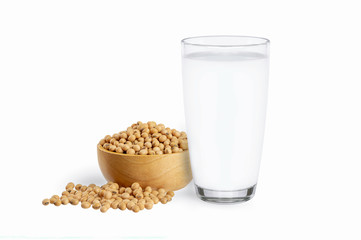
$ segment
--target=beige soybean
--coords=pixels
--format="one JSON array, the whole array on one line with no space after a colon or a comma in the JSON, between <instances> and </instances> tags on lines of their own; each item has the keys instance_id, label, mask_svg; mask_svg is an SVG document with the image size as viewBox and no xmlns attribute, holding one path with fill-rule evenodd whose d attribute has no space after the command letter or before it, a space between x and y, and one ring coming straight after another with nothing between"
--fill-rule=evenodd
<instances>
[{"instance_id":1,"label":"beige soybean","mask_svg":"<svg viewBox=\"0 0 361 240\"><path fill-rule=\"evenodd\" d=\"M156 151L161 151L161 149L157 146L158 147L153 147L153 151L158 152Z\"/></svg>"},{"instance_id":2,"label":"beige soybean","mask_svg":"<svg viewBox=\"0 0 361 240\"><path fill-rule=\"evenodd\" d=\"M129 193L126 192L124 193L120 196L124 199L128 199L130 197Z\"/></svg>"},{"instance_id":3,"label":"beige soybean","mask_svg":"<svg viewBox=\"0 0 361 240\"><path fill-rule=\"evenodd\" d=\"M50 200L48 199L44 199L42 202L42 204L46 206L50 204Z\"/></svg>"},{"instance_id":4,"label":"beige soybean","mask_svg":"<svg viewBox=\"0 0 361 240\"><path fill-rule=\"evenodd\" d=\"M162 143L166 146L168 146L170 144L170 140L168 139Z\"/></svg>"},{"instance_id":5,"label":"beige soybean","mask_svg":"<svg viewBox=\"0 0 361 240\"><path fill-rule=\"evenodd\" d=\"M95 199L95 197L91 196L89 198L88 196L87 202L88 202L92 204Z\"/></svg>"},{"instance_id":6,"label":"beige soybean","mask_svg":"<svg viewBox=\"0 0 361 240\"><path fill-rule=\"evenodd\" d=\"M121 187L119 190L119 194L121 194L125 192L125 187Z\"/></svg>"},{"instance_id":7,"label":"beige soybean","mask_svg":"<svg viewBox=\"0 0 361 240\"><path fill-rule=\"evenodd\" d=\"M125 210L126 208L126 203L125 202L121 202L118 207L119 207L120 210Z\"/></svg>"},{"instance_id":8,"label":"beige soybean","mask_svg":"<svg viewBox=\"0 0 361 240\"><path fill-rule=\"evenodd\" d=\"M157 197L160 199L165 197L167 195L164 193L159 193Z\"/></svg>"},{"instance_id":9,"label":"beige soybean","mask_svg":"<svg viewBox=\"0 0 361 240\"><path fill-rule=\"evenodd\" d=\"M70 201L71 204L73 205L77 205L79 202L79 200L75 198L72 198Z\"/></svg>"},{"instance_id":10,"label":"beige soybean","mask_svg":"<svg viewBox=\"0 0 361 240\"><path fill-rule=\"evenodd\" d=\"M167 195L170 195L172 197L175 195L173 191L169 191L168 190Z\"/></svg>"},{"instance_id":11,"label":"beige soybean","mask_svg":"<svg viewBox=\"0 0 361 240\"><path fill-rule=\"evenodd\" d=\"M91 207L91 203L87 202L82 202L81 207L85 209L87 209Z\"/></svg>"},{"instance_id":12,"label":"beige soybean","mask_svg":"<svg viewBox=\"0 0 361 240\"><path fill-rule=\"evenodd\" d=\"M92 206L94 210L95 208L96 210L100 208L101 206L100 202L96 202L95 204L94 202Z\"/></svg>"},{"instance_id":13,"label":"beige soybean","mask_svg":"<svg viewBox=\"0 0 361 240\"><path fill-rule=\"evenodd\" d=\"M147 155L148 154L148 150L147 149L143 149L139 151L139 155Z\"/></svg>"},{"instance_id":14,"label":"beige soybean","mask_svg":"<svg viewBox=\"0 0 361 240\"><path fill-rule=\"evenodd\" d=\"M133 200L129 200L135 203L138 203L138 199L136 198L131 199Z\"/></svg>"},{"instance_id":15,"label":"beige soybean","mask_svg":"<svg viewBox=\"0 0 361 240\"><path fill-rule=\"evenodd\" d=\"M142 199L143 198L143 194L142 193L138 193L135 197L137 198L135 199Z\"/></svg>"},{"instance_id":16,"label":"beige soybean","mask_svg":"<svg viewBox=\"0 0 361 240\"><path fill-rule=\"evenodd\" d=\"M155 197L150 199L155 203L153 204L158 204L159 202L159 198Z\"/></svg>"},{"instance_id":17,"label":"beige soybean","mask_svg":"<svg viewBox=\"0 0 361 240\"><path fill-rule=\"evenodd\" d=\"M131 148L129 149L128 149L126 153L130 155L134 155L135 154L135 150Z\"/></svg>"},{"instance_id":18,"label":"beige soybean","mask_svg":"<svg viewBox=\"0 0 361 240\"><path fill-rule=\"evenodd\" d=\"M62 204L60 199L57 199L54 204L56 206L60 206Z\"/></svg>"},{"instance_id":19,"label":"beige soybean","mask_svg":"<svg viewBox=\"0 0 361 240\"><path fill-rule=\"evenodd\" d=\"M148 209L149 210L153 208L153 203L147 202L149 203L145 203L145 205L144 205L146 209Z\"/></svg>"},{"instance_id":20,"label":"beige soybean","mask_svg":"<svg viewBox=\"0 0 361 240\"><path fill-rule=\"evenodd\" d=\"M150 142L146 142L145 145L145 147L150 148L152 147L152 143Z\"/></svg>"},{"instance_id":21,"label":"beige soybean","mask_svg":"<svg viewBox=\"0 0 361 240\"><path fill-rule=\"evenodd\" d=\"M141 204L145 204L146 203L145 199L141 199L137 201L139 202L137 203Z\"/></svg>"},{"instance_id":22,"label":"beige soybean","mask_svg":"<svg viewBox=\"0 0 361 240\"><path fill-rule=\"evenodd\" d=\"M101 212L104 213L108 211L109 210L109 206L102 206L100 209Z\"/></svg>"},{"instance_id":23,"label":"beige soybean","mask_svg":"<svg viewBox=\"0 0 361 240\"><path fill-rule=\"evenodd\" d=\"M65 188L66 190L69 189L73 189L75 185L73 185L75 184L71 182L67 184Z\"/></svg>"},{"instance_id":24,"label":"beige soybean","mask_svg":"<svg viewBox=\"0 0 361 240\"><path fill-rule=\"evenodd\" d=\"M125 192L131 194L132 192L132 191L131 187L127 187L126 189L125 187Z\"/></svg>"},{"instance_id":25,"label":"beige soybean","mask_svg":"<svg viewBox=\"0 0 361 240\"><path fill-rule=\"evenodd\" d=\"M107 142L103 139L102 138L99 142L99 145L103 145L102 146Z\"/></svg>"},{"instance_id":26,"label":"beige soybean","mask_svg":"<svg viewBox=\"0 0 361 240\"><path fill-rule=\"evenodd\" d=\"M128 141L133 142L136 138L136 136L135 135L131 135L128 137Z\"/></svg>"},{"instance_id":27,"label":"beige soybean","mask_svg":"<svg viewBox=\"0 0 361 240\"><path fill-rule=\"evenodd\" d=\"M134 145L133 148L135 152L139 152L141 148L139 145Z\"/></svg>"},{"instance_id":28,"label":"beige soybean","mask_svg":"<svg viewBox=\"0 0 361 240\"><path fill-rule=\"evenodd\" d=\"M104 202L102 205L101 203L102 207L106 207L110 208L111 204L108 202Z\"/></svg>"},{"instance_id":29,"label":"beige soybean","mask_svg":"<svg viewBox=\"0 0 361 240\"><path fill-rule=\"evenodd\" d=\"M133 133L135 134L134 135L136 139L139 139L141 137L141 133L138 131Z\"/></svg>"},{"instance_id":30,"label":"beige soybean","mask_svg":"<svg viewBox=\"0 0 361 240\"><path fill-rule=\"evenodd\" d=\"M67 191L63 191L62 194L62 196L69 196L70 193Z\"/></svg>"},{"instance_id":31,"label":"beige soybean","mask_svg":"<svg viewBox=\"0 0 361 240\"><path fill-rule=\"evenodd\" d=\"M134 205L135 207L135 203L133 201L129 201L126 206L127 206L128 210L131 210Z\"/></svg>"},{"instance_id":32,"label":"beige soybean","mask_svg":"<svg viewBox=\"0 0 361 240\"><path fill-rule=\"evenodd\" d=\"M188 149L187 136L185 132L180 132L174 129L167 128L162 124L157 124L151 120L149 124L138 122L133 124L124 131L112 135L112 138L109 134L99 141L100 145L107 150L118 153L123 153L133 155L156 155L178 153L182 152ZM172 149L166 147L168 146Z\"/></svg>"},{"instance_id":33,"label":"beige soybean","mask_svg":"<svg viewBox=\"0 0 361 240\"><path fill-rule=\"evenodd\" d=\"M130 146L126 144L124 146L123 144L122 150L125 152L130 149Z\"/></svg>"},{"instance_id":34,"label":"beige soybean","mask_svg":"<svg viewBox=\"0 0 361 240\"><path fill-rule=\"evenodd\" d=\"M69 203L69 199L67 198L65 198L61 200L61 202L63 205L67 205Z\"/></svg>"},{"instance_id":35,"label":"beige soybean","mask_svg":"<svg viewBox=\"0 0 361 240\"><path fill-rule=\"evenodd\" d=\"M106 135L104 138L105 142L110 142L110 141L112 137L110 135Z\"/></svg>"},{"instance_id":36,"label":"beige soybean","mask_svg":"<svg viewBox=\"0 0 361 240\"><path fill-rule=\"evenodd\" d=\"M171 191L166 192L162 187L154 191L150 186L146 186L143 190L138 182L132 183L130 187L119 186L117 183L109 182L100 187L93 184L85 185L69 183L66 186L67 191L63 191L61 197L54 195L49 199L43 199L42 204L46 206L51 203L57 206L70 204L72 205L76 205L80 204L82 208L87 209L91 207L96 210L100 209L100 211L104 213L110 209L108 208L124 210L127 209L136 212L146 209L152 209L154 204L156 204L160 201L165 204L171 201L175 193ZM138 129L133 133L137 133ZM75 188L75 190L70 188Z\"/></svg>"},{"instance_id":37,"label":"beige soybean","mask_svg":"<svg viewBox=\"0 0 361 240\"><path fill-rule=\"evenodd\" d=\"M54 195L51 197L56 199L57 200L61 198L57 195Z\"/></svg>"},{"instance_id":38,"label":"beige soybean","mask_svg":"<svg viewBox=\"0 0 361 240\"><path fill-rule=\"evenodd\" d=\"M146 186L148 187L145 187L144 191L147 192L152 192L152 188L150 186Z\"/></svg>"},{"instance_id":39,"label":"beige soybean","mask_svg":"<svg viewBox=\"0 0 361 240\"><path fill-rule=\"evenodd\" d=\"M138 202L137 205L138 206L140 210L144 210L145 206L145 204L141 203Z\"/></svg>"},{"instance_id":40,"label":"beige soybean","mask_svg":"<svg viewBox=\"0 0 361 240\"><path fill-rule=\"evenodd\" d=\"M53 197L51 197L49 201L52 205L53 204L55 203L57 199Z\"/></svg>"},{"instance_id":41,"label":"beige soybean","mask_svg":"<svg viewBox=\"0 0 361 240\"><path fill-rule=\"evenodd\" d=\"M111 207L114 209L117 209L119 204L120 204L120 201L116 201L118 200L115 201L111 203Z\"/></svg>"},{"instance_id":42,"label":"beige soybean","mask_svg":"<svg viewBox=\"0 0 361 240\"><path fill-rule=\"evenodd\" d=\"M140 211L140 209L138 205L134 205L131 209L132 209L132 211L136 213Z\"/></svg>"},{"instance_id":43,"label":"beige soybean","mask_svg":"<svg viewBox=\"0 0 361 240\"><path fill-rule=\"evenodd\" d=\"M104 149L109 150L109 147L112 145L109 143L105 143L103 146Z\"/></svg>"},{"instance_id":44,"label":"beige soybean","mask_svg":"<svg viewBox=\"0 0 361 240\"><path fill-rule=\"evenodd\" d=\"M137 182L135 182L131 185L131 189L133 189L134 190L139 188L140 186L141 185Z\"/></svg>"}]
</instances>

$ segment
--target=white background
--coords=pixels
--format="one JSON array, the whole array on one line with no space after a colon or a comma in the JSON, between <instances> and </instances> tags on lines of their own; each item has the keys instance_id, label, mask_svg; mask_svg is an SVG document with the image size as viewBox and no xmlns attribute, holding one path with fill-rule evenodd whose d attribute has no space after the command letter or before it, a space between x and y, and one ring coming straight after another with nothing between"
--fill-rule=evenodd
<instances>
[{"instance_id":1,"label":"white background","mask_svg":"<svg viewBox=\"0 0 361 240\"><path fill-rule=\"evenodd\" d=\"M140 239L275 239L360 239L361 204L361 78L360 9L357 1L319 1L311 0L295 1L267 0L241 1L218 0L214 1L193 0L171 1L21 1L0 1L0 102L1 106L0 227L0 238L78 237ZM177 193L172 202L166 205L156 205L153 210L137 213L116 211L111 209L105 214L90 209L84 210L77 206L41 206L42 199L61 192L67 182L105 184L98 166L96 154L96 143L104 136L124 129L133 122L153 120L179 130L185 130L183 108L180 51L180 40L184 37L214 34L253 35L271 39L271 62L268 111L262 164L256 196L253 200L244 204L227 206L209 204L196 199L192 184Z\"/></svg>"}]
</instances>

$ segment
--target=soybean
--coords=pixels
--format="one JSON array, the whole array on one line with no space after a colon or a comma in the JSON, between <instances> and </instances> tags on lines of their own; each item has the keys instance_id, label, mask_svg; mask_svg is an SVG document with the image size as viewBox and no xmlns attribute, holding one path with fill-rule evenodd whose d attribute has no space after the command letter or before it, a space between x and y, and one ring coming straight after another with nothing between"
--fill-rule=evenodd
<instances>
[{"instance_id":1,"label":"soybean","mask_svg":"<svg viewBox=\"0 0 361 240\"><path fill-rule=\"evenodd\" d=\"M86 202L82 202L81 207L85 209L86 209L90 208L91 204L92 203Z\"/></svg>"},{"instance_id":2,"label":"soybean","mask_svg":"<svg viewBox=\"0 0 361 240\"><path fill-rule=\"evenodd\" d=\"M45 205L54 204L55 206L66 205L69 203L73 205L78 205L81 201L81 208L87 209L91 207L104 213L110 208L123 210L128 209L134 212L138 212L145 209L152 209L154 204L156 204L160 201L164 204L171 201L174 194L173 190L167 192L162 188L155 190L148 186L143 190L139 183L137 182L132 183L130 187L124 187L112 182L108 182L100 187L93 184L87 185L89 186L79 184L75 185L69 182L66 186L67 191L63 191L61 197L54 195L49 199L44 199L41 204ZM134 134L136 134L138 130L134 130Z\"/></svg>"},{"instance_id":3,"label":"soybean","mask_svg":"<svg viewBox=\"0 0 361 240\"><path fill-rule=\"evenodd\" d=\"M153 121L150 121L146 124L139 121L133 124L124 131L111 135L113 136L107 135L99 141L99 145L106 149L106 150L118 153L125 153L131 155L155 155L178 153L182 152L188 149L188 144L186 132L180 132L174 129L165 128L164 124L157 124ZM67 190L73 188L70 182L66 189ZM165 148L168 146L173 148Z\"/></svg>"}]
</instances>

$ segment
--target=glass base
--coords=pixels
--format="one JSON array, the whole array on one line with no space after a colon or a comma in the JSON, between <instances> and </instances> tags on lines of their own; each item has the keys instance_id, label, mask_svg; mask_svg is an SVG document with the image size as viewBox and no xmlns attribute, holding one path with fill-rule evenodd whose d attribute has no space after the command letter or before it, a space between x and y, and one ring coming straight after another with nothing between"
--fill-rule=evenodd
<instances>
[{"instance_id":1,"label":"glass base","mask_svg":"<svg viewBox=\"0 0 361 240\"><path fill-rule=\"evenodd\" d=\"M224 204L228 204L245 202L249 200L255 195L256 185L253 186L249 188L245 189L230 191L224 191L205 189L195 185L197 196L202 200L208 202Z\"/></svg>"}]
</instances>

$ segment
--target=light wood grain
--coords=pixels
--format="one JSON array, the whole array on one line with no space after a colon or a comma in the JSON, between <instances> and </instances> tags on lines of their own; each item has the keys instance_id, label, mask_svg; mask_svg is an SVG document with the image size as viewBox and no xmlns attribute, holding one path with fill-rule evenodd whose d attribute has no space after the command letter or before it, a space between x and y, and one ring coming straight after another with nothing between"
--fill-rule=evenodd
<instances>
[{"instance_id":1,"label":"light wood grain","mask_svg":"<svg viewBox=\"0 0 361 240\"><path fill-rule=\"evenodd\" d=\"M117 182L120 186L129 186L134 182L139 182L142 187L150 186L154 188L164 188L167 190L178 190L186 186L191 181L192 177L188 150L180 153L157 155L134 155L122 154L108 151L100 145L97 146L98 158L98 162L101 170L105 178L109 181Z\"/></svg>"}]
</instances>

